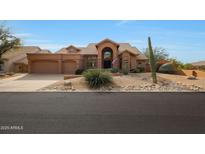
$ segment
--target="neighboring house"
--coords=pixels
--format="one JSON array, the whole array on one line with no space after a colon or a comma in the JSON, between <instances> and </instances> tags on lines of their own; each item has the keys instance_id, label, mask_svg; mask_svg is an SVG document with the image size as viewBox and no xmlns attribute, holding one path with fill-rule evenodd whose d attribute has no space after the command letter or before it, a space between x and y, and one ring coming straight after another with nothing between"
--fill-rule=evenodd
<instances>
[{"instance_id":1,"label":"neighboring house","mask_svg":"<svg viewBox=\"0 0 205 154\"><path fill-rule=\"evenodd\" d=\"M128 43L117 43L109 39L106 39L98 43L91 43L86 47L76 47L72 45L68 47L63 48L55 53L51 54L35 53L27 53L28 61L28 69L29 73L54 73L73 74L78 69L102 68L110 68L115 67L121 69L126 65L129 70L134 69L138 67L143 67L145 68L148 62L148 58L143 54L135 47L132 46Z\"/></svg>"},{"instance_id":2,"label":"neighboring house","mask_svg":"<svg viewBox=\"0 0 205 154\"><path fill-rule=\"evenodd\" d=\"M28 72L28 66L27 53L50 53L50 51L46 50L42 50L38 47L34 46L20 46L22 47L17 47L13 48L6 52L2 55L3 62L3 66L2 67L4 72L15 72L19 73L19 72L23 73L24 72Z\"/></svg>"}]
</instances>

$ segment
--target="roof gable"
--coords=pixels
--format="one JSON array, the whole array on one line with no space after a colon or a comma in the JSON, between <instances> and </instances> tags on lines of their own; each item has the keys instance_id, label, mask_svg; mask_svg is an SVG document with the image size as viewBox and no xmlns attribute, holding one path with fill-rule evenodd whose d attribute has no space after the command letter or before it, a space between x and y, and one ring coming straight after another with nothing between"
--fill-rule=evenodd
<instances>
[{"instance_id":1,"label":"roof gable","mask_svg":"<svg viewBox=\"0 0 205 154\"><path fill-rule=\"evenodd\" d=\"M117 46L118 48L119 46L119 44L109 39L105 39L96 44L96 48L97 47L102 44L106 42L109 42Z\"/></svg>"},{"instance_id":2,"label":"roof gable","mask_svg":"<svg viewBox=\"0 0 205 154\"><path fill-rule=\"evenodd\" d=\"M76 52L80 51L80 49L72 45L71 45L65 49L68 50L70 52Z\"/></svg>"},{"instance_id":3,"label":"roof gable","mask_svg":"<svg viewBox=\"0 0 205 154\"><path fill-rule=\"evenodd\" d=\"M118 49L119 49L119 54L123 53L123 52L127 51L135 55L141 54L139 50L137 48L133 47L128 43L120 43L120 45Z\"/></svg>"},{"instance_id":4,"label":"roof gable","mask_svg":"<svg viewBox=\"0 0 205 154\"><path fill-rule=\"evenodd\" d=\"M123 51L118 54L124 54L122 53L127 52L134 55L139 55L136 53L131 51L126 49L126 50Z\"/></svg>"}]
</instances>

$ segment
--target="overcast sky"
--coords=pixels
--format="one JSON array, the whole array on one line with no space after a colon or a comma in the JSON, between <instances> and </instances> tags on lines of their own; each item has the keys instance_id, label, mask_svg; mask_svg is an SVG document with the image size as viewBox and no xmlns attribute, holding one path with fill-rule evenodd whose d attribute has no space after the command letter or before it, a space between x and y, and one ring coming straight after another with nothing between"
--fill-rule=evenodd
<instances>
[{"instance_id":1,"label":"overcast sky","mask_svg":"<svg viewBox=\"0 0 205 154\"><path fill-rule=\"evenodd\" d=\"M48 49L54 52L58 50L63 47L69 46L71 44L78 46L85 46L89 43L98 42L105 38L109 38L117 42L127 42L135 46L141 50L147 47L147 37L151 36L154 47L161 47L165 48L171 57L176 58L184 62L192 62L201 60L205 60L205 21L125 21L127 20L119 21L114 20L104 21L101 20L97 21L37 21L36 20L24 21L18 20L20 21L4 21L4 25L5 24L10 27L12 32L23 40L24 45L33 45L41 47L43 49Z\"/></svg>"}]
</instances>

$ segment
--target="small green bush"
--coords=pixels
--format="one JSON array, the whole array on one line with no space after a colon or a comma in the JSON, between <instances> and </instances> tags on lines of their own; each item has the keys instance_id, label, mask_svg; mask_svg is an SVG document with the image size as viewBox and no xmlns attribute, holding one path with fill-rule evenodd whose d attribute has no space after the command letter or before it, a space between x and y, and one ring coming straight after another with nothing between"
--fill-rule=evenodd
<instances>
[{"instance_id":1,"label":"small green bush","mask_svg":"<svg viewBox=\"0 0 205 154\"><path fill-rule=\"evenodd\" d=\"M123 62L122 72L124 75L128 75L129 71L128 70L128 63L127 62Z\"/></svg>"},{"instance_id":2,"label":"small green bush","mask_svg":"<svg viewBox=\"0 0 205 154\"><path fill-rule=\"evenodd\" d=\"M124 75L128 75L129 72L127 71L129 70L123 69L122 72Z\"/></svg>"},{"instance_id":3,"label":"small green bush","mask_svg":"<svg viewBox=\"0 0 205 154\"><path fill-rule=\"evenodd\" d=\"M187 63L183 65L183 69L188 70L192 70L194 68L192 64L188 63Z\"/></svg>"},{"instance_id":4,"label":"small green bush","mask_svg":"<svg viewBox=\"0 0 205 154\"><path fill-rule=\"evenodd\" d=\"M83 73L83 75L91 88L98 88L104 86L105 86L112 83L112 77L109 73L109 72L103 70L103 71L99 69L95 69L93 70L88 70Z\"/></svg>"},{"instance_id":5,"label":"small green bush","mask_svg":"<svg viewBox=\"0 0 205 154\"><path fill-rule=\"evenodd\" d=\"M105 68L98 69L100 68L97 68L93 69L88 69L85 71L99 71L100 70L102 72L111 72L111 68L103 69Z\"/></svg>"},{"instance_id":6,"label":"small green bush","mask_svg":"<svg viewBox=\"0 0 205 154\"><path fill-rule=\"evenodd\" d=\"M143 67L138 67L136 68L140 71L138 72L145 72L145 68Z\"/></svg>"},{"instance_id":7,"label":"small green bush","mask_svg":"<svg viewBox=\"0 0 205 154\"><path fill-rule=\"evenodd\" d=\"M131 69L130 72L133 73L140 73L140 69L136 68L137 69Z\"/></svg>"},{"instance_id":8,"label":"small green bush","mask_svg":"<svg viewBox=\"0 0 205 154\"><path fill-rule=\"evenodd\" d=\"M201 65L200 67L199 65L199 70L204 71L205 71L205 65Z\"/></svg>"},{"instance_id":9,"label":"small green bush","mask_svg":"<svg viewBox=\"0 0 205 154\"><path fill-rule=\"evenodd\" d=\"M0 64L4 64L4 62L1 58L0 60Z\"/></svg>"},{"instance_id":10,"label":"small green bush","mask_svg":"<svg viewBox=\"0 0 205 154\"><path fill-rule=\"evenodd\" d=\"M159 71L161 73L173 74L176 73L177 70L175 66L171 63L165 63L167 64L162 64L164 65L160 66Z\"/></svg>"},{"instance_id":11,"label":"small green bush","mask_svg":"<svg viewBox=\"0 0 205 154\"><path fill-rule=\"evenodd\" d=\"M111 73L115 73L119 72L119 69L117 68L112 68L111 71Z\"/></svg>"},{"instance_id":12,"label":"small green bush","mask_svg":"<svg viewBox=\"0 0 205 154\"><path fill-rule=\"evenodd\" d=\"M75 72L76 75L81 75L84 71L84 69L77 69Z\"/></svg>"}]
</instances>

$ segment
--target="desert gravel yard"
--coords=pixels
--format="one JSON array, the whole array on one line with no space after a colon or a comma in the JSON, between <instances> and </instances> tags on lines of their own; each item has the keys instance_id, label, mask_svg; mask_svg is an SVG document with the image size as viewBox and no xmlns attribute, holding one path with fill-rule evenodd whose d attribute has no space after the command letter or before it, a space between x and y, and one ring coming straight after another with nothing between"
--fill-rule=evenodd
<instances>
[{"instance_id":1,"label":"desert gravel yard","mask_svg":"<svg viewBox=\"0 0 205 154\"><path fill-rule=\"evenodd\" d=\"M162 73L158 74L158 76L169 80L172 81L176 82L176 83L185 85L190 86L195 86L193 85L200 87L200 88L205 89L205 77L199 77L195 80L189 80L188 81L187 76L176 75L166 74L160 74Z\"/></svg>"},{"instance_id":2,"label":"desert gravel yard","mask_svg":"<svg viewBox=\"0 0 205 154\"><path fill-rule=\"evenodd\" d=\"M158 84L154 84L152 83L151 74L149 73L134 73L134 74L115 76L113 78L113 84L109 86L100 88L101 89L90 89L87 84L84 78L85 77L80 77L67 80L71 83L69 85L65 85L65 81L59 81L53 84L48 86L41 89L41 91L75 91L84 92L91 91L89 92L96 91L104 91L123 92L142 91L165 92L186 92L201 91L205 91L205 86L201 86L204 84L205 79L190 80L186 79L186 76L173 75L163 74L158 74Z\"/></svg>"},{"instance_id":3,"label":"desert gravel yard","mask_svg":"<svg viewBox=\"0 0 205 154\"><path fill-rule=\"evenodd\" d=\"M164 92L168 91L169 92L182 92L205 91L205 78L197 78L197 80L188 80L186 76L163 74L158 73L158 84L153 84L151 78L151 73L135 73L127 75L113 76L113 84L106 87L103 87L99 89L90 89L87 84L83 76L71 79L65 81L71 84L66 85L63 79L64 75L62 74L16 74L15 76L3 79L0 80L0 92L31 92L40 91L44 92L48 91L50 92L54 91L81 92L92 92L96 91L121 92L143 91Z\"/></svg>"}]
</instances>

